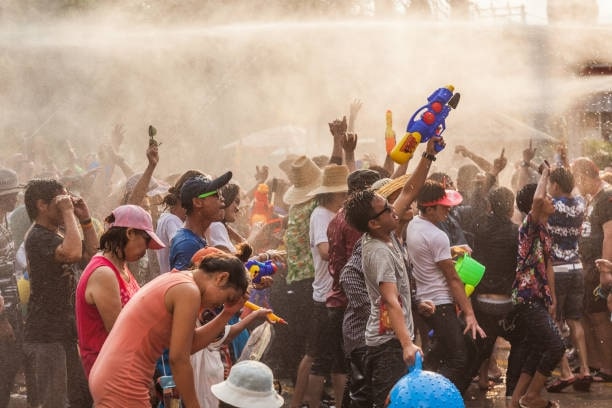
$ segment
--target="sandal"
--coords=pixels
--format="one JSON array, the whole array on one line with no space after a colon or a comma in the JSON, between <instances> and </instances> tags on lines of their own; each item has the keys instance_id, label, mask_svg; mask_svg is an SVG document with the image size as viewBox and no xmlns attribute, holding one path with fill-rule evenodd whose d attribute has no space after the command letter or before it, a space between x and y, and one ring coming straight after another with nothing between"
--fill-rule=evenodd
<instances>
[{"instance_id":1,"label":"sandal","mask_svg":"<svg viewBox=\"0 0 612 408\"><path fill-rule=\"evenodd\" d=\"M543 408L558 408L560 407L558 403L548 400L546 406ZM522 408L532 408L530 407L529 407L522 402L522 398L520 399L519 400L519 407Z\"/></svg>"},{"instance_id":2,"label":"sandal","mask_svg":"<svg viewBox=\"0 0 612 408\"><path fill-rule=\"evenodd\" d=\"M593 381L593 377L590 375L586 375L582 377L578 377L573 384L573 386L574 390L582 392L588 392L590 389L591 384Z\"/></svg>"},{"instance_id":3,"label":"sandal","mask_svg":"<svg viewBox=\"0 0 612 408\"><path fill-rule=\"evenodd\" d=\"M552 383L545 387L549 393L559 393L564 389L569 386L575 383L577 377L573 377L567 380L563 380L559 378Z\"/></svg>"},{"instance_id":4,"label":"sandal","mask_svg":"<svg viewBox=\"0 0 612 408\"><path fill-rule=\"evenodd\" d=\"M612 376L611 374L607 374L600 371L593 375L593 381L596 382L602 382L607 383L612 382Z\"/></svg>"}]
</instances>

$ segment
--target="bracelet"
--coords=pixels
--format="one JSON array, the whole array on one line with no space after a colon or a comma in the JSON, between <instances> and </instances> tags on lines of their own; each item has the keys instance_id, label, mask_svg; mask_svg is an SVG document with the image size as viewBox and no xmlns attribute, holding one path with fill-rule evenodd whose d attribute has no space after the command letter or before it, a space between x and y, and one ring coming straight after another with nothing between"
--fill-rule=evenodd
<instances>
[{"instance_id":1,"label":"bracelet","mask_svg":"<svg viewBox=\"0 0 612 408\"><path fill-rule=\"evenodd\" d=\"M436 156L434 155L432 155L426 152L423 152L422 157L431 161L435 161L436 160Z\"/></svg>"},{"instance_id":2,"label":"bracelet","mask_svg":"<svg viewBox=\"0 0 612 408\"><path fill-rule=\"evenodd\" d=\"M94 223L90 222L86 224L81 224L81 227L83 230L93 228L93 224Z\"/></svg>"},{"instance_id":3,"label":"bracelet","mask_svg":"<svg viewBox=\"0 0 612 408\"><path fill-rule=\"evenodd\" d=\"M89 224L92 223L92 219L90 218L88 218L84 220L79 220L80 224L83 225Z\"/></svg>"}]
</instances>

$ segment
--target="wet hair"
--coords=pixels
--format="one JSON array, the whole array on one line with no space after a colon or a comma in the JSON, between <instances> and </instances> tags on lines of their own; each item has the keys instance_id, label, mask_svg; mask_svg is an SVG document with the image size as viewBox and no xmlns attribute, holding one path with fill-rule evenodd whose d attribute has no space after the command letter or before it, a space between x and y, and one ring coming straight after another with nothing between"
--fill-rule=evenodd
<instances>
[{"instance_id":1,"label":"wet hair","mask_svg":"<svg viewBox=\"0 0 612 408\"><path fill-rule=\"evenodd\" d=\"M363 190L370 187L377 181L381 179L381 177L379 173L370 169L361 169L351 172L347 178L348 190L349 195L357 191Z\"/></svg>"},{"instance_id":2,"label":"wet hair","mask_svg":"<svg viewBox=\"0 0 612 408\"><path fill-rule=\"evenodd\" d=\"M335 196L338 193L322 193L316 195L316 198L318 205L322 206L326 206L334 200Z\"/></svg>"},{"instance_id":3,"label":"wet hair","mask_svg":"<svg viewBox=\"0 0 612 408\"><path fill-rule=\"evenodd\" d=\"M383 167L379 165L371 165L370 167L369 165L369 170L371 170L377 172L380 176L380 178L390 178L391 176L391 174Z\"/></svg>"},{"instance_id":4,"label":"wet hair","mask_svg":"<svg viewBox=\"0 0 612 408\"><path fill-rule=\"evenodd\" d=\"M251 256L253 252L253 249L251 245L246 241L243 242L236 245L235 246L236 251L235 256L245 263L248 261Z\"/></svg>"},{"instance_id":5,"label":"wet hair","mask_svg":"<svg viewBox=\"0 0 612 408\"><path fill-rule=\"evenodd\" d=\"M51 202L56 196L60 195L64 187L63 185L56 180L52 179L33 179L28 182L25 188L24 199L24 203L30 220L34 221L38 216L37 200L42 200L47 204Z\"/></svg>"},{"instance_id":6,"label":"wet hair","mask_svg":"<svg viewBox=\"0 0 612 408\"><path fill-rule=\"evenodd\" d=\"M549 177L549 181L558 185L562 192L566 194L570 194L574 188L574 177L568 169L562 167L558 167L551 172Z\"/></svg>"},{"instance_id":7,"label":"wet hair","mask_svg":"<svg viewBox=\"0 0 612 408\"><path fill-rule=\"evenodd\" d=\"M372 203L376 193L373 190L365 190L357 191L348 198L344 205L345 218L348 223L360 232L369 232L368 224L373 212Z\"/></svg>"},{"instance_id":8,"label":"wet hair","mask_svg":"<svg viewBox=\"0 0 612 408\"><path fill-rule=\"evenodd\" d=\"M446 193L444 186L439 182L432 180L426 180L423 185L418 194L417 199L417 207L421 212L425 212L426 207L420 204L434 202L444 197Z\"/></svg>"},{"instance_id":9,"label":"wet hair","mask_svg":"<svg viewBox=\"0 0 612 408\"><path fill-rule=\"evenodd\" d=\"M514 196L513 192L509 189L505 187L499 187L490 191L488 195L488 200L490 204L492 213L497 216L506 218L510 216L514 203Z\"/></svg>"},{"instance_id":10,"label":"wet hair","mask_svg":"<svg viewBox=\"0 0 612 408\"><path fill-rule=\"evenodd\" d=\"M219 191L224 200L224 208L229 207L235 200L238 195L239 195L240 189L239 185L233 182L229 182L229 183L222 187Z\"/></svg>"},{"instance_id":11,"label":"wet hair","mask_svg":"<svg viewBox=\"0 0 612 408\"><path fill-rule=\"evenodd\" d=\"M179 177L175 184L168 189L168 194L164 197L162 202L166 208L173 207L181 202L180 198L180 194L181 188L184 183L187 179L201 175L205 175L203 173L197 170L188 170Z\"/></svg>"},{"instance_id":12,"label":"wet hair","mask_svg":"<svg viewBox=\"0 0 612 408\"><path fill-rule=\"evenodd\" d=\"M591 179L597 179L599 176L599 170L597 166L593 161L589 159L584 157L576 158L572 163L572 170L574 174L578 173L587 177Z\"/></svg>"},{"instance_id":13,"label":"wet hair","mask_svg":"<svg viewBox=\"0 0 612 408\"><path fill-rule=\"evenodd\" d=\"M232 287L244 293L245 293L249 285L249 281L243 261L234 255L222 252L214 252L203 257L198 266L198 269L207 274L211 275L220 272L228 272L229 275L226 287Z\"/></svg>"},{"instance_id":14,"label":"wet hair","mask_svg":"<svg viewBox=\"0 0 612 408\"><path fill-rule=\"evenodd\" d=\"M101 235L100 240L100 250L107 252L111 252L121 260L125 260L125 248L129 241L127 234L127 227L112 226ZM112 214L106 217L104 221L109 224L115 221L115 216Z\"/></svg>"},{"instance_id":15,"label":"wet hair","mask_svg":"<svg viewBox=\"0 0 612 408\"><path fill-rule=\"evenodd\" d=\"M437 182L441 184L446 188L454 187L454 183L451 177L447 174L443 172L435 172L431 174L430 174L428 178L428 180L432 180Z\"/></svg>"},{"instance_id":16,"label":"wet hair","mask_svg":"<svg viewBox=\"0 0 612 408\"><path fill-rule=\"evenodd\" d=\"M516 203L518 208L521 212L526 214L530 212L532 207L533 202L533 198L538 184L532 183L526 185L517 192L516 199Z\"/></svg>"},{"instance_id":17,"label":"wet hair","mask_svg":"<svg viewBox=\"0 0 612 408\"><path fill-rule=\"evenodd\" d=\"M458 169L457 177L456 182L458 190L460 185L462 187L467 186L467 188L471 188L474 180L476 176L480 171L476 165L472 164L465 164Z\"/></svg>"}]
</instances>

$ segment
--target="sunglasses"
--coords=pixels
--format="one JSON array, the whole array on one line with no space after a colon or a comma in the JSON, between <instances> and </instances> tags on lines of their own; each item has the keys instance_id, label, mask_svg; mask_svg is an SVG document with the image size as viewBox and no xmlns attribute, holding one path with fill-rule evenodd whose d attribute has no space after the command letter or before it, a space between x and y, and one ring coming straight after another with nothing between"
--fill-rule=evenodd
<instances>
[{"instance_id":1,"label":"sunglasses","mask_svg":"<svg viewBox=\"0 0 612 408\"><path fill-rule=\"evenodd\" d=\"M392 211L392 207L390 206L388 201L386 201L383 209L379 212L372 216L369 220L373 220L379 217L383 214L387 212L391 212Z\"/></svg>"},{"instance_id":2,"label":"sunglasses","mask_svg":"<svg viewBox=\"0 0 612 408\"><path fill-rule=\"evenodd\" d=\"M198 198L204 198L216 195L218 194L218 190L215 190L208 192L198 195Z\"/></svg>"}]
</instances>

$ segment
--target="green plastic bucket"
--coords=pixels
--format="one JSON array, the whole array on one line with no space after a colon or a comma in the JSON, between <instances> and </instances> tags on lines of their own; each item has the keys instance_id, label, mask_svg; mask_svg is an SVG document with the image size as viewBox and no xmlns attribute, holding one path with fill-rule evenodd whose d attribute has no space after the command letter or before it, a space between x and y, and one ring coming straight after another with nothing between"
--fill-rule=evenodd
<instances>
[{"instance_id":1,"label":"green plastic bucket","mask_svg":"<svg viewBox=\"0 0 612 408\"><path fill-rule=\"evenodd\" d=\"M467 254L465 254L458 259L455 264L455 268L460 278L465 285L466 295L470 296L484 275L485 270L485 266L479 263Z\"/></svg>"}]
</instances>

